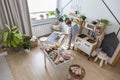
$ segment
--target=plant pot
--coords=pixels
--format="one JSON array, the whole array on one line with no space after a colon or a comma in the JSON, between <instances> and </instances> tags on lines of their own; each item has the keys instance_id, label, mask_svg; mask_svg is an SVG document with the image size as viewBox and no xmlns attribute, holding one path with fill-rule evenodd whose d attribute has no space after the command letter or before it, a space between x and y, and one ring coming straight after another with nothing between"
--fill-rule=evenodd
<instances>
[{"instance_id":1,"label":"plant pot","mask_svg":"<svg viewBox=\"0 0 120 80\"><path fill-rule=\"evenodd\" d=\"M13 47L8 48L10 49L14 52L19 52L21 49L21 47L19 46L15 48Z\"/></svg>"},{"instance_id":2,"label":"plant pot","mask_svg":"<svg viewBox=\"0 0 120 80\"><path fill-rule=\"evenodd\" d=\"M26 53L30 53L30 49L24 49L25 54Z\"/></svg>"}]
</instances>

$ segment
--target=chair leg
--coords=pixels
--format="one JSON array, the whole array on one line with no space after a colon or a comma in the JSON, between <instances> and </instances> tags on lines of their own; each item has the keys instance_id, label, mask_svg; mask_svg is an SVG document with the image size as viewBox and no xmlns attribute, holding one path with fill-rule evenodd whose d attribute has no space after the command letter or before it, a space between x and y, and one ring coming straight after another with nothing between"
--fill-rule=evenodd
<instances>
[{"instance_id":1,"label":"chair leg","mask_svg":"<svg viewBox=\"0 0 120 80\"><path fill-rule=\"evenodd\" d=\"M95 63L98 59L98 55L94 60Z\"/></svg>"},{"instance_id":2,"label":"chair leg","mask_svg":"<svg viewBox=\"0 0 120 80\"><path fill-rule=\"evenodd\" d=\"M99 65L101 68L103 65L104 60L102 58Z\"/></svg>"},{"instance_id":3,"label":"chair leg","mask_svg":"<svg viewBox=\"0 0 120 80\"><path fill-rule=\"evenodd\" d=\"M105 64L106 66L108 61L106 60L105 60Z\"/></svg>"}]
</instances>

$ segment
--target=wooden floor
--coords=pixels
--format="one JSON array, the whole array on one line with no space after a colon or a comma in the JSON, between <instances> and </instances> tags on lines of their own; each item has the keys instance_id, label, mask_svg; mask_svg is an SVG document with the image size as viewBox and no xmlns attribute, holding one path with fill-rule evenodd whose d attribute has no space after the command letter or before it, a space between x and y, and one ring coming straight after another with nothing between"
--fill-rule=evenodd
<instances>
[{"instance_id":1,"label":"wooden floor","mask_svg":"<svg viewBox=\"0 0 120 80\"><path fill-rule=\"evenodd\" d=\"M67 67L63 67L65 68L59 70L59 68L57 73L57 79L55 79L55 77L54 70L52 66L49 62L48 60L47 62L47 66L48 70L45 69L44 60L44 56L43 52L39 49L39 47L36 48L31 50L32 51L28 54L26 54L22 51L24 50L20 50L19 52L9 51L9 55L6 57L11 70L12 74L14 78L14 80L67 80L65 76L62 76L66 73L67 73L68 68ZM88 61L87 58L87 56L81 54L75 51L70 51L72 50L68 51L73 54L74 59L72 64L79 64L85 68L86 74L86 75L83 80L120 80L120 64L115 68L112 67L108 65L104 66L101 69L98 65L98 63L94 63L92 60Z\"/></svg>"}]
</instances>

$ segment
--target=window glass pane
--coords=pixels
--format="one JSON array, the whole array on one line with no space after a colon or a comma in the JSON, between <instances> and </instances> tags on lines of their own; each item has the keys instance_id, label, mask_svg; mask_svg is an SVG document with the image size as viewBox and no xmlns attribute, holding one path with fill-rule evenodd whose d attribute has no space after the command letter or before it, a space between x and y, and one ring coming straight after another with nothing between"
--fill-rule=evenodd
<instances>
[{"instance_id":1,"label":"window glass pane","mask_svg":"<svg viewBox=\"0 0 120 80\"><path fill-rule=\"evenodd\" d=\"M29 9L30 13L37 12L50 11L54 11L56 8L57 4L57 0L28 0Z\"/></svg>"},{"instance_id":2,"label":"window glass pane","mask_svg":"<svg viewBox=\"0 0 120 80\"><path fill-rule=\"evenodd\" d=\"M32 20L38 20L50 18L55 17L55 15L49 15L50 10L51 11L55 11L55 10L57 6L57 0L28 0L28 4L30 13L30 16Z\"/></svg>"}]
</instances>

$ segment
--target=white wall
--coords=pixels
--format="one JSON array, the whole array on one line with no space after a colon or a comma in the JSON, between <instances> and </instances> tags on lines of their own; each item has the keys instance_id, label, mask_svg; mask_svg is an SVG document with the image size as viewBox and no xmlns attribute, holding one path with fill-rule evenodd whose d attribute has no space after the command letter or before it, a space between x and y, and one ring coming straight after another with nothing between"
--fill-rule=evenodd
<instances>
[{"instance_id":1,"label":"white wall","mask_svg":"<svg viewBox=\"0 0 120 80\"><path fill-rule=\"evenodd\" d=\"M59 5L58 9L61 11L62 9L70 0L60 0L58 1ZM71 3L63 10L63 14L68 14L71 10Z\"/></svg>"},{"instance_id":2,"label":"white wall","mask_svg":"<svg viewBox=\"0 0 120 80\"><path fill-rule=\"evenodd\" d=\"M110 8L119 21L120 21L120 7L119 9L120 5L120 0L104 0Z\"/></svg>"},{"instance_id":3,"label":"white wall","mask_svg":"<svg viewBox=\"0 0 120 80\"><path fill-rule=\"evenodd\" d=\"M90 20L94 20L104 18L109 20L110 22L111 20L112 25L107 27L106 32L106 33L110 33L113 32L117 33L118 30L120 26L108 10L102 2L101 0L82 0L81 11L80 13L86 15ZM120 9L118 3L120 3L120 0L105 0L105 1L109 6L113 12L116 16L117 17L119 18L119 22L120 20L120 13L119 15ZM118 52L120 49L120 44L119 44L115 52L114 53L113 57L109 60L110 65L111 64L116 56ZM71 4L65 8L64 11L65 14L68 14L69 12L73 12L73 10L71 8ZM63 5L65 5L65 1L68 1L66 0L59 0L59 3ZM118 36L119 40L120 42L120 32ZM63 6L58 7L60 8ZM114 5L113 3L114 1Z\"/></svg>"},{"instance_id":4,"label":"white wall","mask_svg":"<svg viewBox=\"0 0 120 80\"><path fill-rule=\"evenodd\" d=\"M115 31L113 32L117 32L119 28L120 27L116 21L105 6L102 2L101 0L91 0L93 1L89 0L83 0L82 7L82 12L81 13L86 15L87 17L94 20L95 19L99 19L103 18L107 19L112 22L112 25L108 27L107 26L106 32L109 33Z\"/></svg>"}]
</instances>

